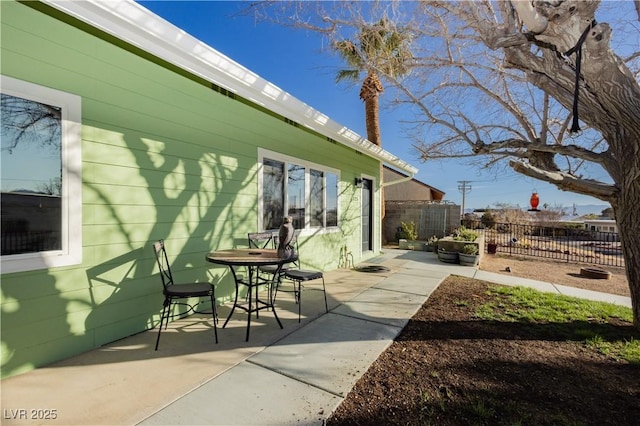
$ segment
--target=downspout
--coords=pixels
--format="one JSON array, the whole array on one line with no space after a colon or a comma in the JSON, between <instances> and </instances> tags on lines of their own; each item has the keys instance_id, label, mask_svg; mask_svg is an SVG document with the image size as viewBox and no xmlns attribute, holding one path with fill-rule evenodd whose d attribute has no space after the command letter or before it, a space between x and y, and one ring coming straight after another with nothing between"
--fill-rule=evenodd
<instances>
[{"instance_id":1,"label":"downspout","mask_svg":"<svg viewBox=\"0 0 640 426\"><path fill-rule=\"evenodd\" d=\"M384 187L393 185L401 183L412 180L414 179L415 173L410 173L412 174L403 178L387 182L386 181L382 183L381 187Z\"/></svg>"}]
</instances>

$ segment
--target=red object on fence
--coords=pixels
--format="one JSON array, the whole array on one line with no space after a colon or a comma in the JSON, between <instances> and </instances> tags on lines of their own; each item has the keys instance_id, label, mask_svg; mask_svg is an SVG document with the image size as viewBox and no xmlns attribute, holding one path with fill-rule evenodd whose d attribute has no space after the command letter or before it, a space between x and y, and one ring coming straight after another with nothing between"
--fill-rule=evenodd
<instances>
[{"instance_id":1,"label":"red object on fence","mask_svg":"<svg viewBox=\"0 0 640 426\"><path fill-rule=\"evenodd\" d=\"M533 192L530 199L531 210L537 210L537 208L539 204L539 198L537 192Z\"/></svg>"}]
</instances>

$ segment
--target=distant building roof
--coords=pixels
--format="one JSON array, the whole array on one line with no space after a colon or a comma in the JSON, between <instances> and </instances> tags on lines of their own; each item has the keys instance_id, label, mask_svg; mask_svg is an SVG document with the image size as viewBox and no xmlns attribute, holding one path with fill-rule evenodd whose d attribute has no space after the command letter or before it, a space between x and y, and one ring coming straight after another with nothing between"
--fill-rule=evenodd
<instances>
[{"instance_id":1,"label":"distant building roof","mask_svg":"<svg viewBox=\"0 0 640 426\"><path fill-rule=\"evenodd\" d=\"M429 185L414 178L411 178L406 174L385 165L384 166L384 180L385 184L393 182L395 180L408 179L404 182L385 186L385 200L388 201L442 201L445 194L445 192Z\"/></svg>"}]
</instances>

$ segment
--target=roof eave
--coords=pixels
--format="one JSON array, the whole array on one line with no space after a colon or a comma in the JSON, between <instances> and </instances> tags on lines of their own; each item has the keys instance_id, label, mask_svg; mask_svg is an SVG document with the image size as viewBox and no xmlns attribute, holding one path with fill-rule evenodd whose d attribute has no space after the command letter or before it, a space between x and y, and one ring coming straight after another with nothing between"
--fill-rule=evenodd
<instances>
[{"instance_id":1,"label":"roof eave","mask_svg":"<svg viewBox=\"0 0 640 426\"><path fill-rule=\"evenodd\" d=\"M174 65L230 91L276 113L288 118L359 152L411 174L417 173L418 169L316 110L172 24L132 0L105 1L95 0L74 1L62 0L41 0L42 2Z\"/></svg>"}]
</instances>

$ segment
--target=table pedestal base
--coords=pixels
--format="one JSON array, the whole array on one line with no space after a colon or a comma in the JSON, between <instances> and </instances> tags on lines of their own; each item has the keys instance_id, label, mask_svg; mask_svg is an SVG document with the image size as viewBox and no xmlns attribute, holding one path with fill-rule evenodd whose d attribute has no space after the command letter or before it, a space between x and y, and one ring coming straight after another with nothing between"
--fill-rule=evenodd
<instances>
[{"instance_id":1,"label":"table pedestal base","mask_svg":"<svg viewBox=\"0 0 640 426\"><path fill-rule=\"evenodd\" d=\"M230 312L222 327L224 329L234 312L236 308L243 310L248 313L246 333L246 341L248 342L250 333L251 315L254 311L259 319L259 311L265 309L271 308L280 329L284 328L277 314L271 293L271 288L269 288L269 296L268 301L261 300L258 296L259 285L266 285L270 287L275 282L258 282L257 273L254 278L254 267L248 267L249 271L249 282L242 279L238 279L235 269L230 265L230 267L236 287L234 303ZM248 305L238 303L239 285L245 285L248 289ZM281 268L281 264L278 268L277 273L273 275L274 278L278 276ZM255 290L255 300L253 300L253 290Z\"/></svg>"}]
</instances>

